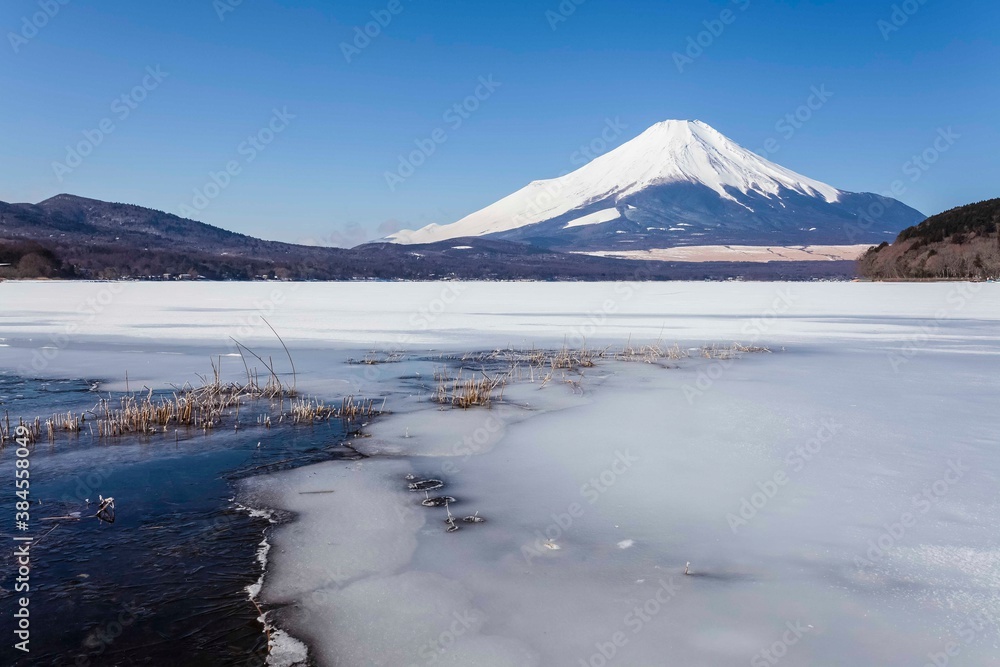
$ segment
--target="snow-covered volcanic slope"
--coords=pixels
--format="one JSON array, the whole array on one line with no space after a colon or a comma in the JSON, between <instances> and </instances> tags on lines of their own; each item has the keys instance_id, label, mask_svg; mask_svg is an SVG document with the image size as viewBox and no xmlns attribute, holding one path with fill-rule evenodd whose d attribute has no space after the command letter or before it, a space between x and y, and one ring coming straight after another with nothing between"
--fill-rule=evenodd
<instances>
[{"instance_id":1,"label":"snow-covered volcanic slope","mask_svg":"<svg viewBox=\"0 0 1000 667\"><path fill-rule=\"evenodd\" d=\"M519 191L455 223L399 232L388 239L403 244L433 243L456 238L484 236L530 242L561 249L630 249L698 244L854 244L891 240L900 230L924 220L925 215L897 201L876 195L848 193L788 170L745 149L701 121L668 120L655 125L631 141L561 178L534 182Z\"/></svg>"}]
</instances>

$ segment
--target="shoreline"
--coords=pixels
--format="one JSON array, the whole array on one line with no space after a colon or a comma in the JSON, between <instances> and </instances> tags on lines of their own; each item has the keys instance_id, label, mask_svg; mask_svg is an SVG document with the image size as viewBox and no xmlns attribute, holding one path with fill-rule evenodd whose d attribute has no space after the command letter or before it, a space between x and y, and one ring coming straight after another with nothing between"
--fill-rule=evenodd
<instances>
[{"instance_id":1,"label":"shoreline","mask_svg":"<svg viewBox=\"0 0 1000 667\"><path fill-rule=\"evenodd\" d=\"M260 648L260 665L277 649L277 655L295 655L296 641L280 633L271 633L252 592L262 581L266 555L266 534L275 516L233 503L239 479L324 460L356 457L348 447L352 430L337 423L213 430L179 427L177 433L135 434L113 437L57 432L53 441L43 437L31 445L32 465L46 472L33 490L46 509L36 511L62 520L41 524L47 532L35 558L47 574L39 574L33 615L45 621L36 636L45 648L31 654L63 659L75 652L84 662L100 656L132 660L138 655L199 659L211 655L217 664L242 664ZM48 414L60 409L81 410L98 399L86 381L16 379L6 376L18 393L8 409ZM128 614L97 646L81 633L101 622L107 604L116 604L120 587L129 591ZM86 510L84 494L95 500L99 493L116 496L117 521L100 531ZM180 653L157 639L157 627L187 628L191 640ZM57 600L71 594L102 601L69 614ZM107 572L97 560L127 558L129 568ZM62 403L54 403L49 387L61 387ZM236 646L245 650L242 658L231 653ZM11 457L0 457L4 467L13 464ZM30 401L18 408L25 394ZM206 615L206 605L217 610Z\"/></svg>"},{"instance_id":2,"label":"shoreline","mask_svg":"<svg viewBox=\"0 0 1000 667\"><path fill-rule=\"evenodd\" d=\"M404 492L404 479L441 479L445 488L431 493L458 494L455 512L459 531L471 533L479 528L461 517L479 517L479 513L453 486L461 480L461 468L501 443L510 427L529 428L535 417L553 417L567 409L586 405L585 397L600 389L604 375L623 365L654 366L669 374L678 360L691 358L700 363L704 357L735 361L737 357L767 350L747 350L733 354L716 347L683 348L675 345L654 351L636 348L626 357L609 353L607 358L592 357L585 351L534 348L497 361L496 353L449 353L435 359L414 357L404 363L407 377L427 377L426 370L444 365L453 372L484 363L491 371L517 372L520 355L531 357L550 371L550 378L523 370L503 390L504 398L489 405L467 408L443 407L435 401L432 386L421 392L396 387L410 398L368 425L366 436L353 446L363 455L364 470L356 473L377 481L373 488L351 486L364 499L353 508L376 506L401 522L390 521L387 529L398 539L397 531L413 532L418 544L425 539L422 535L448 532L441 522L447 509L420 508L418 494ZM303 504L302 494L310 494L314 476L321 477L324 486L336 487L340 502L344 497L345 473L331 468L355 469L352 463L321 462L286 472L245 479L239 497L260 511L279 512L289 519L270 526L269 549L280 548L279 560L268 559L261 581L265 605L293 611L286 623L279 615L271 624L307 647L308 658L321 664L334 663L342 657L331 649L327 633L304 629L305 620L336 611L326 603L345 589L369 579L388 575L406 565L400 558L380 568L367 563L360 569L321 566L320 588L292 586L296 593L278 593L277 600L267 600L269 589L290 585L277 570L309 571L309 557L296 557L306 546L299 536L336 534L338 545L345 542L349 526L339 521L336 528L316 529L317 513L324 514L321 501ZM539 558L559 545L538 543L531 547ZM351 521L378 522L371 512L358 516L352 513ZM273 661L277 666L290 667L305 658L297 653L292 662ZM415 419L424 426L411 432L405 425ZM543 397L536 392L547 388L554 394ZM395 484L384 484L388 469ZM365 544L358 542L350 546L365 551ZM323 560L337 560L325 552ZM684 572L679 563L674 575Z\"/></svg>"}]
</instances>

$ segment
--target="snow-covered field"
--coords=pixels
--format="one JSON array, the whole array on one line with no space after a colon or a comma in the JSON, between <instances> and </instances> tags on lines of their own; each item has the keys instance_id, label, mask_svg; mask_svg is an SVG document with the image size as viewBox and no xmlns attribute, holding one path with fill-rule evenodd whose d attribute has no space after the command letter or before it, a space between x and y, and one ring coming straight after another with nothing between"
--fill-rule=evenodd
<instances>
[{"instance_id":1,"label":"snow-covered field","mask_svg":"<svg viewBox=\"0 0 1000 667\"><path fill-rule=\"evenodd\" d=\"M611 257L638 260L702 262L731 261L748 262L797 261L819 261L856 260L872 246L868 245L822 246L799 246L795 247L728 245L706 246L682 246L670 248L629 251L603 251L584 253L594 256Z\"/></svg>"},{"instance_id":2,"label":"snow-covered field","mask_svg":"<svg viewBox=\"0 0 1000 667\"><path fill-rule=\"evenodd\" d=\"M384 396L392 413L377 420L353 444L371 458L351 463L331 462L247 480L240 501L293 511L297 520L274 530L262 595L278 625L307 643L323 665L868 665L1000 665L1000 450L1000 291L992 284L713 283L555 284L512 283L214 284L5 283L0 285L0 368L49 376L130 377L133 383L181 383L206 370L209 354L233 354L231 336L280 360L284 354L260 318L262 312L293 350L300 388L332 398L354 392ZM736 341L773 350L732 359L685 358L652 364L606 359L574 372L522 376L492 409L446 410L428 400L436 371L480 368L441 356L501 347L620 346L679 342L681 350ZM407 476L442 479L462 530L446 533L445 510L421 507L422 494L407 491ZM398 364L348 365L373 350L405 352ZM227 372L243 372L238 359L226 360ZM462 523L477 511L486 523Z\"/></svg>"}]
</instances>

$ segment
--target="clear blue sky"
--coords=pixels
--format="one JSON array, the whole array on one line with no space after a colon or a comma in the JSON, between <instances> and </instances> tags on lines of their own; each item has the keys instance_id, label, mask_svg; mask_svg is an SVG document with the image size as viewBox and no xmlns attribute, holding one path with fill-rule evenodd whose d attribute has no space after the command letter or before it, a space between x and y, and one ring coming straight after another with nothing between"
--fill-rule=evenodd
<instances>
[{"instance_id":1,"label":"clear blue sky","mask_svg":"<svg viewBox=\"0 0 1000 667\"><path fill-rule=\"evenodd\" d=\"M180 0L169 2L54 0L6 0L0 9L0 201L38 201L61 192L179 212L200 203L194 195L232 161L239 173L196 209L200 220L245 233L286 241L362 239L388 229L454 221L537 179L553 177L574 167L574 151L600 136L608 118L628 125L616 144L667 118L701 119L750 149L762 152L769 137L781 146L769 159L848 191L884 191L897 179L906 183L902 200L928 213L1000 194L1000 6L992 1L899 0L913 12L893 15L893 1L697 0L565 0L574 13L559 15L560 0L505 2L356 0L349 3L308 0ZM436 130L446 139L409 178L390 191L384 175ZM340 44L354 40L355 30L391 7L401 11L348 63ZM793 135L775 124L808 100L813 85L834 93ZM913 156L933 146L939 128L950 128L961 137L926 170L904 166ZM501 83L460 125L447 109L476 92L481 76ZM705 30L705 20L721 34L700 36L706 48L679 71L674 58ZM272 123L280 131L260 149L244 142ZM65 147L98 140L76 167ZM59 182L53 162L69 165ZM157 66L166 76L160 81L146 72ZM274 121L274 108L295 116Z\"/></svg>"}]
</instances>

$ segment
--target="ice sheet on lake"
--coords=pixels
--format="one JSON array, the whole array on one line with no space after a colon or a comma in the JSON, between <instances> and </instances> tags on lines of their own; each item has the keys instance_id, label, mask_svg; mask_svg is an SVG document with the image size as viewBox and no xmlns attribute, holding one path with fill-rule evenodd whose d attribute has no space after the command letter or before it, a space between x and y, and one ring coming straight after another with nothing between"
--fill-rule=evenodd
<instances>
[{"instance_id":1,"label":"ice sheet on lake","mask_svg":"<svg viewBox=\"0 0 1000 667\"><path fill-rule=\"evenodd\" d=\"M307 642L321 665L635 665L826 664L921 665L956 643L962 664L997 664L1000 453L997 448L1000 297L995 285L738 284L638 284L632 285L402 284L127 286L95 323L80 316L80 332L52 363L63 368L93 368L95 358L127 368L167 342L177 354L145 375L172 380L169 369L204 369L205 352L226 346L230 335L282 352L254 318L275 289L283 299L265 314L294 348L302 385L321 395L385 395L392 414L376 421L353 445L373 458L356 463L328 463L249 480L240 500L295 512L296 520L275 529L261 597L280 627ZM508 387L505 404L491 410L445 411L428 400L446 351L461 353L501 345L621 344L631 335L633 343L757 342L776 351L731 362L694 358L664 365L602 361L583 373ZM2 285L9 316L0 362L8 363L65 324L54 303L71 304L102 285ZM422 494L407 491L407 476L444 479L461 531L445 533L445 509L421 507ZM405 362L373 366L345 364L375 348L403 350ZM485 524L461 522L478 511ZM116 349L97 336L115 335Z\"/></svg>"},{"instance_id":2,"label":"ice sheet on lake","mask_svg":"<svg viewBox=\"0 0 1000 667\"><path fill-rule=\"evenodd\" d=\"M0 282L4 339L12 356L29 340L32 353L42 344L59 348L107 350L112 343L122 358L177 355L196 342L235 353L230 336L253 345L267 344L283 355L261 317L267 318L289 343L300 346L348 348L362 355L373 346L413 350L445 345L454 349L512 344L518 345L609 340L617 343L631 335L635 340L734 341L762 335L770 343L829 340L878 341L895 345L905 336L931 334L943 344L953 329L963 340L993 339L1000 314L998 285L950 284L756 283L461 283L119 283Z\"/></svg>"},{"instance_id":3,"label":"ice sheet on lake","mask_svg":"<svg viewBox=\"0 0 1000 667\"><path fill-rule=\"evenodd\" d=\"M308 512L297 525L301 534L264 588L265 600L297 605L283 620L314 646L323 664L597 665L608 664L743 664L777 645L785 664L913 664L944 647L976 613L1000 619L1000 601L995 593L998 458L995 446L982 439L982 429L1000 429L1000 421L990 407L1000 393L996 384L971 396L963 390L982 359L926 351L900 376L883 354L854 349L812 349L746 357L729 365L696 358L671 369L639 363L602 362L583 379L584 394L561 382L525 384L507 393L510 404L494 410L442 411L423 396L373 425L371 438L357 440L359 450L394 458L366 460L367 475L356 475L347 463L303 469L280 477L288 492L330 484L351 495L325 498L326 512ZM444 479L456 518L479 512L488 522L446 534L443 509L424 509L404 488L406 474ZM381 556L347 572L313 604L305 590L317 563L349 563L373 546ZM996 633L985 631L961 650L972 665L996 656ZM698 396L685 392L716 367L723 372ZM925 377L937 379L932 393L900 391ZM915 519L898 537L894 525L905 511ZM382 526L383 534L356 534L357 523ZM292 494L275 500L281 508L302 510ZM912 499L932 488L928 509ZM938 480L953 480L939 496L933 489ZM961 475L949 474L949 463L958 461Z\"/></svg>"}]
</instances>

